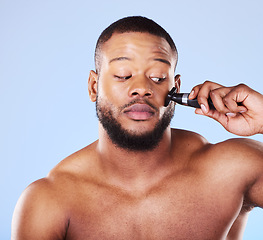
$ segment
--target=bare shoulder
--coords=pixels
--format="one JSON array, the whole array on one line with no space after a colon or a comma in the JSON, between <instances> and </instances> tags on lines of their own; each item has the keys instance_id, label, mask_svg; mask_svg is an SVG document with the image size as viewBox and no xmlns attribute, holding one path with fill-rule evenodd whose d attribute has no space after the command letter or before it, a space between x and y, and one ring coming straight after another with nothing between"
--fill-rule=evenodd
<instances>
[{"instance_id":1,"label":"bare shoulder","mask_svg":"<svg viewBox=\"0 0 263 240\"><path fill-rule=\"evenodd\" d=\"M172 135L177 137L184 138L189 138L193 139L193 138L200 141L207 142L207 140L201 135L195 132L187 130L181 129L177 129L173 128L171 129L172 131Z\"/></svg>"},{"instance_id":2,"label":"bare shoulder","mask_svg":"<svg viewBox=\"0 0 263 240\"><path fill-rule=\"evenodd\" d=\"M195 132L190 131L186 130L178 129L172 129L172 141L174 146L178 149L179 148L175 146L182 146L181 148L185 150L193 152L198 151L199 151L209 145L209 142L201 135Z\"/></svg>"},{"instance_id":3,"label":"bare shoulder","mask_svg":"<svg viewBox=\"0 0 263 240\"><path fill-rule=\"evenodd\" d=\"M245 189L247 187L251 186L256 179L263 175L263 143L247 138L234 138L214 144L209 143L205 138L198 134L193 132L175 129L173 132L176 151L183 155L188 155L190 160L188 166L192 166L199 173L205 176L225 176L224 180L234 181L240 184L241 188ZM228 173L228 178L226 177Z\"/></svg>"},{"instance_id":4,"label":"bare shoulder","mask_svg":"<svg viewBox=\"0 0 263 240\"><path fill-rule=\"evenodd\" d=\"M235 139L230 139L220 143L214 145L211 151L214 156L218 156L216 158L218 163L223 163L220 165L227 166L223 168L232 178L232 185L234 181L241 184L240 186L244 186L243 191L244 197L244 201L245 205L252 207L256 206L263 207L263 153L263 143L247 138L237 138ZM215 164L218 166L220 164Z\"/></svg>"},{"instance_id":5,"label":"bare shoulder","mask_svg":"<svg viewBox=\"0 0 263 240\"><path fill-rule=\"evenodd\" d=\"M63 160L49 172L48 177L48 178L53 180L55 184L62 185L65 180L70 181L70 180L74 181L78 178L86 177L90 177L93 173L94 174L97 168L97 153L96 148L97 142L95 142L74 153L69 156Z\"/></svg>"},{"instance_id":6,"label":"bare shoulder","mask_svg":"<svg viewBox=\"0 0 263 240\"><path fill-rule=\"evenodd\" d=\"M63 160L51 170L47 177L38 180L29 185L23 192L18 201L14 212L12 224L12 240L21 239L64 239L69 225L70 215L70 201L76 196L74 191L79 182L83 181L82 173L86 172L87 173L92 166L92 161L87 161L87 159L92 158L92 146L88 146Z\"/></svg>"},{"instance_id":7,"label":"bare shoulder","mask_svg":"<svg viewBox=\"0 0 263 240\"><path fill-rule=\"evenodd\" d=\"M255 163L263 163L262 155L263 153L263 143L260 142L252 139L246 138L234 138L215 144L214 143L209 151L213 152L223 158L225 157L229 159L231 156L231 159L238 159L244 163L244 161L248 161L248 162L252 163L252 160Z\"/></svg>"},{"instance_id":8,"label":"bare shoulder","mask_svg":"<svg viewBox=\"0 0 263 240\"><path fill-rule=\"evenodd\" d=\"M262 156L263 152L263 143L252 139L246 138L234 138L230 139L214 144L209 143L204 137L197 133L189 131L177 129L173 129L172 133L176 143L180 142L184 146L184 150L188 145L191 145L196 158L198 158L199 155L206 160L208 158L209 160L212 156L213 162L217 159L221 160L226 159L230 163L232 159L236 163L238 158L240 160L247 161L250 163L254 162L255 164L257 163L262 164L263 162Z\"/></svg>"},{"instance_id":9,"label":"bare shoulder","mask_svg":"<svg viewBox=\"0 0 263 240\"><path fill-rule=\"evenodd\" d=\"M24 191L20 197L18 201L14 212L12 224L12 240L19 239L63 239L67 226L66 227L67 217L65 213L61 208L61 197L57 197L59 194L56 188L50 179L46 178L43 178L29 185Z\"/></svg>"},{"instance_id":10,"label":"bare shoulder","mask_svg":"<svg viewBox=\"0 0 263 240\"><path fill-rule=\"evenodd\" d=\"M218 143L209 145L209 147L203 149L197 157L198 165L200 169L202 169L203 173L210 175L214 178L221 179L221 182L229 183L234 187L244 194L246 201L253 203L259 202L260 201L247 197L256 184L262 188L263 184L263 144L255 140L250 139L246 138L234 138ZM256 191L253 191L253 193L258 192L259 187Z\"/></svg>"},{"instance_id":11,"label":"bare shoulder","mask_svg":"<svg viewBox=\"0 0 263 240\"><path fill-rule=\"evenodd\" d=\"M202 167L208 167L221 169L225 171L227 169L240 174L240 176L244 175L249 176L255 176L256 173L260 174L260 171L262 171L263 165L263 143L251 139L245 138L233 138L214 144L210 144L203 147L196 156Z\"/></svg>"}]
</instances>

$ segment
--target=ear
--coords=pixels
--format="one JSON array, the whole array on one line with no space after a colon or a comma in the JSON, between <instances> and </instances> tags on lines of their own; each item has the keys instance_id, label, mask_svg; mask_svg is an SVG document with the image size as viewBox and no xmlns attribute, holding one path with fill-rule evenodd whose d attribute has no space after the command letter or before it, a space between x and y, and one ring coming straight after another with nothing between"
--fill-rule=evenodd
<instances>
[{"instance_id":1,"label":"ear","mask_svg":"<svg viewBox=\"0 0 263 240\"><path fill-rule=\"evenodd\" d=\"M96 101L96 99L98 88L97 90L98 86L98 75L95 71L91 70L89 75L88 84L88 90L90 98L91 101L94 102Z\"/></svg>"},{"instance_id":2,"label":"ear","mask_svg":"<svg viewBox=\"0 0 263 240\"><path fill-rule=\"evenodd\" d=\"M175 86L177 90L177 92L180 92L181 81L180 77L182 76L178 74L174 77L175 85Z\"/></svg>"}]
</instances>

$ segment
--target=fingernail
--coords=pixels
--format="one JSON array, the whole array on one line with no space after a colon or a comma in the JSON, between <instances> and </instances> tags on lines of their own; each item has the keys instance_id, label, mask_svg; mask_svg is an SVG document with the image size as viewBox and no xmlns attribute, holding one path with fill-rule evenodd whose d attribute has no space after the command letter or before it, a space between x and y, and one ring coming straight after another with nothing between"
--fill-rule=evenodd
<instances>
[{"instance_id":1,"label":"fingernail","mask_svg":"<svg viewBox=\"0 0 263 240\"><path fill-rule=\"evenodd\" d=\"M205 105L203 104L201 104L201 108L204 113L208 112L207 111L207 109Z\"/></svg>"},{"instance_id":2,"label":"fingernail","mask_svg":"<svg viewBox=\"0 0 263 240\"><path fill-rule=\"evenodd\" d=\"M194 91L193 89L190 93L190 95L194 95Z\"/></svg>"},{"instance_id":3,"label":"fingernail","mask_svg":"<svg viewBox=\"0 0 263 240\"><path fill-rule=\"evenodd\" d=\"M236 115L235 113L228 112L230 113L226 113L226 116L233 117L237 116Z\"/></svg>"}]
</instances>

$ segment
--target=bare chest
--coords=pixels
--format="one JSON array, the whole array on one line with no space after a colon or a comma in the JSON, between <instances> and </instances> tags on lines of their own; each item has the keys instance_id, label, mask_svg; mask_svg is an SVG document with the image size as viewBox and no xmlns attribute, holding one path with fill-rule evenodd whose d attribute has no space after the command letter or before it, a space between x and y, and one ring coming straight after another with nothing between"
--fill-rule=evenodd
<instances>
[{"instance_id":1,"label":"bare chest","mask_svg":"<svg viewBox=\"0 0 263 240\"><path fill-rule=\"evenodd\" d=\"M109 189L102 189L94 186L87 191L81 194L76 194L79 198L71 201L69 205L71 213L70 222L67 232L67 239L163 239L222 239L226 236L229 229L239 212L242 205L242 196L237 194L232 194L233 197L229 197L230 189L226 186L207 185L196 182L183 182L180 184L166 184L139 197L130 195L122 191Z\"/></svg>"}]
</instances>

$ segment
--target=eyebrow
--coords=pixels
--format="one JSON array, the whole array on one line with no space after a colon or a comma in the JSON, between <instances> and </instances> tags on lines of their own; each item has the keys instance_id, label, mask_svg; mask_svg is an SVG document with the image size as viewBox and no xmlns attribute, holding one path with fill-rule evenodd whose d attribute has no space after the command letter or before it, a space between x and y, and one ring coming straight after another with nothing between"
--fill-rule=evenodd
<instances>
[{"instance_id":1,"label":"eyebrow","mask_svg":"<svg viewBox=\"0 0 263 240\"><path fill-rule=\"evenodd\" d=\"M127 57L117 57L112 59L108 62L111 63L115 61L120 61L131 60L131 58ZM169 66L171 66L171 64L168 60L161 58L155 58L152 60L157 61L167 64Z\"/></svg>"},{"instance_id":2,"label":"eyebrow","mask_svg":"<svg viewBox=\"0 0 263 240\"><path fill-rule=\"evenodd\" d=\"M116 57L118 58L114 58L109 61L109 63L111 63L115 61L121 61L128 60L132 60L130 58L126 57Z\"/></svg>"},{"instance_id":3,"label":"eyebrow","mask_svg":"<svg viewBox=\"0 0 263 240\"><path fill-rule=\"evenodd\" d=\"M158 61L166 64L170 66L171 66L171 64L168 60L161 58L155 58L152 60L157 61Z\"/></svg>"}]
</instances>

